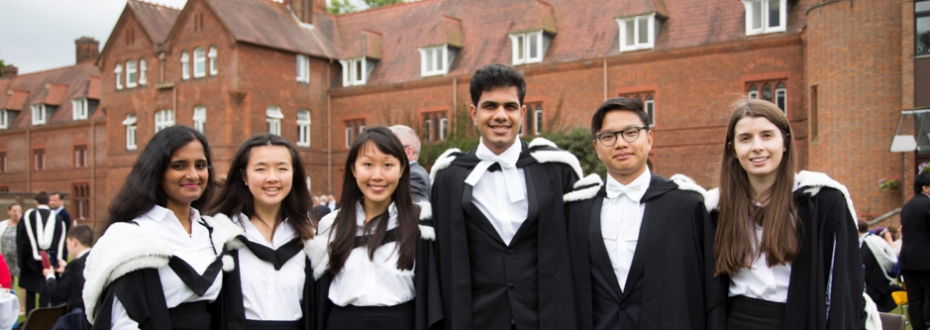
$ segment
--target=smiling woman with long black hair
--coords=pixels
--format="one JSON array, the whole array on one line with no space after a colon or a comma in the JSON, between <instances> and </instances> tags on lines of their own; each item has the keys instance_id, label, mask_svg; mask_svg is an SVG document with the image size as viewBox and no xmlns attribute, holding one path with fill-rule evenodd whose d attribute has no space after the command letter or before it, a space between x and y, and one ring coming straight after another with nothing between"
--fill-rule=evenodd
<instances>
[{"instance_id":1,"label":"smiling woman with long black hair","mask_svg":"<svg viewBox=\"0 0 930 330\"><path fill-rule=\"evenodd\" d=\"M215 304L211 304L219 295L222 276L221 268L232 266L231 260L224 260L222 254L225 244L236 235L234 228L217 227L211 219L201 217L199 210L210 198L215 186L210 149L205 137L199 131L183 126L173 126L157 132L138 158L120 191L111 203L104 229L104 233L87 259L85 274L86 281L83 294L88 320L94 323L94 329L216 329L219 325Z\"/></svg>"},{"instance_id":2,"label":"smiling woman with long black hair","mask_svg":"<svg viewBox=\"0 0 930 330\"><path fill-rule=\"evenodd\" d=\"M407 157L399 140L391 131L383 127L374 127L361 134L353 143L346 162L342 196L343 208L327 215L320 221L318 234L308 245L317 285L315 322L318 329L362 330L367 329L389 330L394 329L431 329L442 317L442 307L437 290L430 290L439 275L435 272L434 234L429 217L429 205L414 205L410 192L410 175Z\"/></svg>"}]
</instances>

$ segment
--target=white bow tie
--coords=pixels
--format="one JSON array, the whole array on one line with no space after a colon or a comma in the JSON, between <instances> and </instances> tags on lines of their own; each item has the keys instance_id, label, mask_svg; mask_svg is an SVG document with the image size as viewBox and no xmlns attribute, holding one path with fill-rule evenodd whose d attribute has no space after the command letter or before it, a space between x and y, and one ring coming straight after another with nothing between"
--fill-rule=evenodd
<instances>
[{"instance_id":1,"label":"white bow tie","mask_svg":"<svg viewBox=\"0 0 930 330\"><path fill-rule=\"evenodd\" d=\"M487 171L489 167L496 163L500 164L502 173L504 176L506 188L508 192L510 202L516 202L526 199L519 181L521 179L515 163L510 163L498 156L488 156L479 154L477 158L481 159L464 182L474 187L480 179Z\"/></svg>"},{"instance_id":2,"label":"white bow tie","mask_svg":"<svg viewBox=\"0 0 930 330\"><path fill-rule=\"evenodd\" d=\"M608 199L613 199L622 195L626 195L632 199L636 201L636 195L641 195L643 187L642 185L636 183L625 186L609 179L608 181L606 189Z\"/></svg>"}]
</instances>

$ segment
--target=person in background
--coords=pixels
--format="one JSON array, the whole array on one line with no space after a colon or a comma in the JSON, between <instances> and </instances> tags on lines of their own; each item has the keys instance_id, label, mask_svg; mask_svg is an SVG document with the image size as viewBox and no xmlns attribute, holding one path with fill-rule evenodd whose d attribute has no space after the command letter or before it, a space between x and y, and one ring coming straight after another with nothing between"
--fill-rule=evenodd
<instances>
[{"instance_id":1,"label":"person in background","mask_svg":"<svg viewBox=\"0 0 930 330\"><path fill-rule=\"evenodd\" d=\"M14 203L8 206L8 219L0 222L0 252L5 260L10 274L14 283L20 275L20 271L18 259L17 244L17 227L22 217L22 204ZM16 292L17 296L22 296L21 292Z\"/></svg>"},{"instance_id":2,"label":"person in background","mask_svg":"<svg viewBox=\"0 0 930 330\"><path fill-rule=\"evenodd\" d=\"M925 310L927 300L930 296L930 252L930 223L928 219L930 215L930 178L930 173L921 173L915 179L913 187L915 193L914 197L903 206L901 211L902 237L903 242L900 257L900 267L906 284L909 307L910 322L914 329L927 329L927 318Z\"/></svg>"},{"instance_id":3,"label":"person in background","mask_svg":"<svg viewBox=\"0 0 930 330\"><path fill-rule=\"evenodd\" d=\"M902 288L894 284L894 279L888 274L898 259L892 248L880 235L876 235L869 232L867 220L859 219L858 224L861 257L864 267L864 274L866 286L866 292L875 304L880 312L889 312L897 307L891 295L892 292L902 290Z\"/></svg>"},{"instance_id":4,"label":"person in background","mask_svg":"<svg viewBox=\"0 0 930 330\"><path fill-rule=\"evenodd\" d=\"M64 207L63 193L59 191L55 191L49 194L49 206L52 210L58 214L59 219L64 222L66 233L70 229L73 224L71 215Z\"/></svg>"},{"instance_id":5,"label":"person in background","mask_svg":"<svg viewBox=\"0 0 930 330\"><path fill-rule=\"evenodd\" d=\"M398 137L403 146L410 163L411 181L411 191L415 202L428 201L430 194L430 181L428 172L422 166L418 164L418 159L421 145L420 140L416 132L410 127L402 125L395 125L388 128Z\"/></svg>"},{"instance_id":6,"label":"person in background","mask_svg":"<svg viewBox=\"0 0 930 330\"><path fill-rule=\"evenodd\" d=\"M51 264L56 265L59 257L63 257L65 252L65 225L48 205L50 197L48 193L41 191L35 195L36 208L28 210L24 213L23 220L18 225L16 238L20 274L19 286L26 290L26 313L35 308L38 296L38 307L48 307L48 300L44 292L46 282L43 273L43 259L47 259Z\"/></svg>"},{"instance_id":7,"label":"person in background","mask_svg":"<svg viewBox=\"0 0 930 330\"><path fill-rule=\"evenodd\" d=\"M83 225L73 227L67 232L66 241L71 262L67 263L63 259L58 260L59 265L57 269L50 267L43 270L43 274L46 278L46 287L45 291L49 298L52 305L67 304L67 311L78 309L84 310L82 292L85 280L83 273L87 257L93 243L94 234L92 228Z\"/></svg>"},{"instance_id":8,"label":"person in background","mask_svg":"<svg viewBox=\"0 0 930 330\"><path fill-rule=\"evenodd\" d=\"M337 202L335 198L332 194L331 194L320 197L325 199L324 203L326 204L329 209L330 212L337 210L339 208L339 204Z\"/></svg>"},{"instance_id":9,"label":"person in background","mask_svg":"<svg viewBox=\"0 0 930 330\"><path fill-rule=\"evenodd\" d=\"M896 256L900 254L902 244L900 230L899 226L895 225L891 225L886 229L887 233L883 236L889 243L892 247L896 254Z\"/></svg>"},{"instance_id":10,"label":"person in background","mask_svg":"<svg viewBox=\"0 0 930 330\"><path fill-rule=\"evenodd\" d=\"M19 300L14 292L12 292L12 282L11 275L8 271L8 267L2 255L0 255L0 330L10 330L17 326L17 322L19 315L20 306L19 305Z\"/></svg>"},{"instance_id":11,"label":"person in background","mask_svg":"<svg viewBox=\"0 0 930 330\"><path fill-rule=\"evenodd\" d=\"M325 196L312 196L313 202L313 206L312 210L313 218L317 222L328 214L332 211L324 202Z\"/></svg>"}]
</instances>

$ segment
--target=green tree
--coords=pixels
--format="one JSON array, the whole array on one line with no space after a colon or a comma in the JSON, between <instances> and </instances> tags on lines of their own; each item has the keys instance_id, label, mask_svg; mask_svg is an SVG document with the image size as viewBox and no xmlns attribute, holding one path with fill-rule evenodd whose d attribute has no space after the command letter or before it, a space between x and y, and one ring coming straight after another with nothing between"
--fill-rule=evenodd
<instances>
[{"instance_id":1,"label":"green tree","mask_svg":"<svg viewBox=\"0 0 930 330\"><path fill-rule=\"evenodd\" d=\"M332 0L327 8L327 11L332 14L337 15L358 11L358 8L351 4L349 0Z\"/></svg>"},{"instance_id":2,"label":"green tree","mask_svg":"<svg viewBox=\"0 0 930 330\"><path fill-rule=\"evenodd\" d=\"M376 8L384 6L402 3L405 1L403 0L364 0L364 1L371 9Z\"/></svg>"}]
</instances>

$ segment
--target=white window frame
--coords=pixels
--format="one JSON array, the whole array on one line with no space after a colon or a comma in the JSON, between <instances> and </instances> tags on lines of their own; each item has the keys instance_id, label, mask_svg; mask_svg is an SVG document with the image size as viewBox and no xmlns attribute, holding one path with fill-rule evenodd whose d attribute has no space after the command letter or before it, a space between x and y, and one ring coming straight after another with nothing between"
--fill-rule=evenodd
<instances>
[{"instance_id":1,"label":"white window frame","mask_svg":"<svg viewBox=\"0 0 930 330\"><path fill-rule=\"evenodd\" d=\"M72 114L73 120L84 120L88 119L89 112L88 106L88 102L87 98L77 98L72 100Z\"/></svg>"},{"instance_id":2,"label":"white window frame","mask_svg":"<svg viewBox=\"0 0 930 330\"><path fill-rule=\"evenodd\" d=\"M749 36L770 33L785 32L787 23L787 0L741 0L745 7L746 27L746 35ZM779 21L777 26L770 27L769 16L769 9L772 3L777 3L779 7ZM753 27L757 19L760 27ZM758 3L758 8L753 7ZM759 9L761 9L761 13L758 13Z\"/></svg>"},{"instance_id":3,"label":"white window frame","mask_svg":"<svg viewBox=\"0 0 930 330\"><path fill-rule=\"evenodd\" d=\"M47 110L45 104L35 104L31 105L32 115L32 126L38 125L42 125L46 124L46 120Z\"/></svg>"},{"instance_id":4,"label":"white window frame","mask_svg":"<svg viewBox=\"0 0 930 330\"><path fill-rule=\"evenodd\" d=\"M209 59L209 68L210 76L216 76L218 73L217 47L215 46L210 46L210 47L209 51L207 55Z\"/></svg>"},{"instance_id":5,"label":"white window frame","mask_svg":"<svg viewBox=\"0 0 930 330\"><path fill-rule=\"evenodd\" d=\"M418 49L421 57L421 77L427 77L431 76L444 75L448 73L449 68L448 43L440 46L421 48Z\"/></svg>"},{"instance_id":6,"label":"white window frame","mask_svg":"<svg viewBox=\"0 0 930 330\"><path fill-rule=\"evenodd\" d=\"M194 48L193 63L193 78L202 78L206 76L206 52L205 48L201 47Z\"/></svg>"},{"instance_id":7,"label":"white window frame","mask_svg":"<svg viewBox=\"0 0 930 330\"><path fill-rule=\"evenodd\" d=\"M132 59L126 61L126 85L127 89L130 88L135 88L137 85L137 81L138 77L137 72L136 61Z\"/></svg>"},{"instance_id":8,"label":"white window frame","mask_svg":"<svg viewBox=\"0 0 930 330\"><path fill-rule=\"evenodd\" d=\"M205 125L207 114L205 106L201 105L196 105L194 108L193 115L192 120L193 118L193 124L194 128L202 133L205 133Z\"/></svg>"},{"instance_id":9,"label":"white window frame","mask_svg":"<svg viewBox=\"0 0 930 330\"><path fill-rule=\"evenodd\" d=\"M269 105L266 109L266 120L268 128L268 133L280 136L281 134L281 121L284 117L280 107L276 105Z\"/></svg>"},{"instance_id":10,"label":"white window frame","mask_svg":"<svg viewBox=\"0 0 930 330\"><path fill-rule=\"evenodd\" d=\"M173 109L162 109L155 112L155 125L154 123L155 134L161 130L175 125L175 115Z\"/></svg>"},{"instance_id":11,"label":"white window frame","mask_svg":"<svg viewBox=\"0 0 930 330\"><path fill-rule=\"evenodd\" d=\"M345 148L347 149L351 148L352 138L352 134L353 130L351 125L347 125L345 129Z\"/></svg>"},{"instance_id":12,"label":"white window frame","mask_svg":"<svg viewBox=\"0 0 930 330\"><path fill-rule=\"evenodd\" d=\"M310 147L310 136L311 114L309 110L303 109L299 109L297 113L297 119L298 133L297 146L302 147Z\"/></svg>"},{"instance_id":13,"label":"white window frame","mask_svg":"<svg viewBox=\"0 0 930 330\"><path fill-rule=\"evenodd\" d=\"M751 99L759 99L759 92L757 91L750 91L748 94L748 98Z\"/></svg>"},{"instance_id":14,"label":"white window frame","mask_svg":"<svg viewBox=\"0 0 930 330\"><path fill-rule=\"evenodd\" d=\"M447 136L448 120L448 119L445 114L444 116L440 118L440 132L439 130L440 136L440 141L445 141Z\"/></svg>"},{"instance_id":15,"label":"white window frame","mask_svg":"<svg viewBox=\"0 0 930 330\"><path fill-rule=\"evenodd\" d=\"M0 109L0 129L7 129L8 127L9 113L7 109Z\"/></svg>"},{"instance_id":16,"label":"white window frame","mask_svg":"<svg viewBox=\"0 0 930 330\"><path fill-rule=\"evenodd\" d=\"M340 64L342 65L343 79L343 86L358 86L367 84L368 74L368 64L365 57L357 58L344 60L340 60ZM360 78L358 77L360 72Z\"/></svg>"},{"instance_id":17,"label":"white window frame","mask_svg":"<svg viewBox=\"0 0 930 330\"><path fill-rule=\"evenodd\" d=\"M122 68L122 64L118 63L117 63L114 69L115 79L115 86L116 90L121 90L123 87L121 81Z\"/></svg>"},{"instance_id":18,"label":"white window frame","mask_svg":"<svg viewBox=\"0 0 930 330\"><path fill-rule=\"evenodd\" d=\"M543 30L524 33L510 34L509 36L512 42L512 53L513 65L532 63L540 63L544 59L544 50L545 52ZM531 39L536 40L536 57L531 57L532 45Z\"/></svg>"},{"instance_id":19,"label":"white window frame","mask_svg":"<svg viewBox=\"0 0 930 330\"><path fill-rule=\"evenodd\" d=\"M136 135L137 129L136 124L137 120L135 114L127 114L126 119L122 123L126 128L126 150L137 150Z\"/></svg>"},{"instance_id":20,"label":"white window frame","mask_svg":"<svg viewBox=\"0 0 930 330\"><path fill-rule=\"evenodd\" d=\"M296 54L296 81L300 83L309 83L310 81L309 56L300 54Z\"/></svg>"},{"instance_id":21,"label":"white window frame","mask_svg":"<svg viewBox=\"0 0 930 330\"><path fill-rule=\"evenodd\" d=\"M541 135L543 127L542 128L543 110L541 106L542 105L537 105L537 108L533 110L534 126L534 134L537 136Z\"/></svg>"},{"instance_id":22,"label":"white window frame","mask_svg":"<svg viewBox=\"0 0 930 330\"><path fill-rule=\"evenodd\" d=\"M783 102L784 102L783 108L782 109L787 117L788 111L788 103L787 88L776 88L775 91L773 99L776 102L774 102L778 107L779 103L779 97L780 97L784 98Z\"/></svg>"},{"instance_id":23,"label":"white window frame","mask_svg":"<svg viewBox=\"0 0 930 330\"><path fill-rule=\"evenodd\" d=\"M147 73L146 75L147 67L146 59L142 58L140 59L139 60L139 72L138 85L141 86L145 86L147 82Z\"/></svg>"},{"instance_id":24,"label":"white window frame","mask_svg":"<svg viewBox=\"0 0 930 330\"><path fill-rule=\"evenodd\" d=\"M648 120L647 126L651 128L656 126L655 125L656 120L655 115L655 100L653 99L651 100L645 100L644 103L644 111L646 112Z\"/></svg>"},{"instance_id":25,"label":"white window frame","mask_svg":"<svg viewBox=\"0 0 930 330\"><path fill-rule=\"evenodd\" d=\"M182 73L182 80L186 80L190 79L190 65L189 67L190 58L189 53L186 51L182 51L181 59Z\"/></svg>"},{"instance_id":26,"label":"white window frame","mask_svg":"<svg viewBox=\"0 0 930 330\"><path fill-rule=\"evenodd\" d=\"M635 50L654 49L656 24L655 23L655 13L632 17L620 18L616 19L619 26L619 32L620 52L635 51ZM648 40L638 40L640 35L641 23L644 19L646 21L647 29L646 35ZM628 44L627 39L629 32L629 28L628 23L632 23L633 27L632 35L634 39L633 44Z\"/></svg>"}]
</instances>

